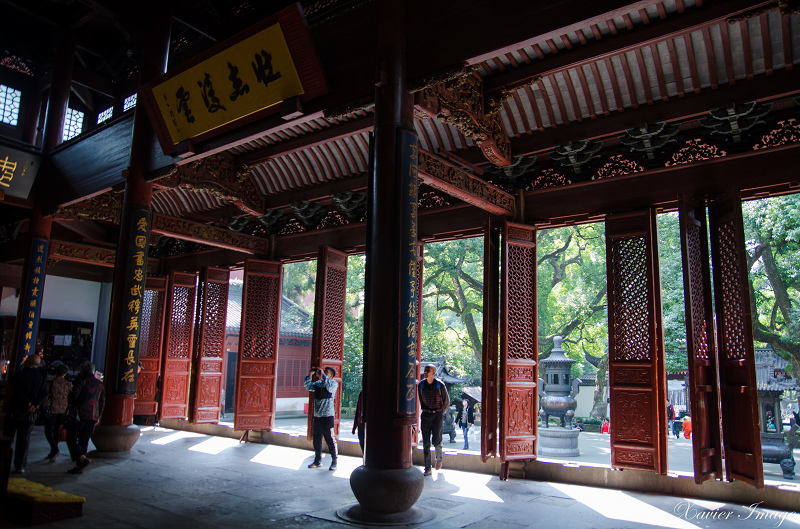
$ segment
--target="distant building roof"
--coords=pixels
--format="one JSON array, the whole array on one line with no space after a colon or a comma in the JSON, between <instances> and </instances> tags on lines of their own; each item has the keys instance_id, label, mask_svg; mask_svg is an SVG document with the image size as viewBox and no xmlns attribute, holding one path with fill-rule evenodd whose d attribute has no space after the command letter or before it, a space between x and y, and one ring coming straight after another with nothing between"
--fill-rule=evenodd
<instances>
[{"instance_id":1,"label":"distant building roof","mask_svg":"<svg viewBox=\"0 0 800 529\"><path fill-rule=\"evenodd\" d=\"M797 379L790 377L785 371L789 363L788 361L776 354L770 346L763 348L757 348L755 351L756 381L758 390L767 391L800 390L800 385ZM782 372L776 374L776 370Z\"/></svg>"},{"instance_id":2,"label":"distant building roof","mask_svg":"<svg viewBox=\"0 0 800 529\"><path fill-rule=\"evenodd\" d=\"M305 338L309 339L313 336L312 320L312 314L285 296L282 296L280 322L280 336L287 337ZM231 332L238 332L241 325L241 293L235 294L232 292L228 302L226 325L226 329Z\"/></svg>"}]
</instances>

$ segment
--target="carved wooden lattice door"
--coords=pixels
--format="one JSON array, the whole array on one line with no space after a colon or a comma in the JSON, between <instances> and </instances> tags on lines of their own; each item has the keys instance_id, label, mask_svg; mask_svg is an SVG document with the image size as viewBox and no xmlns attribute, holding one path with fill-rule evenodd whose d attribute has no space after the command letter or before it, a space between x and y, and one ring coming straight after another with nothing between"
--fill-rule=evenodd
<instances>
[{"instance_id":1,"label":"carved wooden lattice door","mask_svg":"<svg viewBox=\"0 0 800 529\"><path fill-rule=\"evenodd\" d=\"M536 459L535 448L537 436L538 398L537 393L538 367L537 303L536 274L536 229L530 226L505 222L503 229L501 287L500 350L499 380L500 412L499 446L502 463L501 478L508 478L508 461Z\"/></svg>"},{"instance_id":2,"label":"carved wooden lattice door","mask_svg":"<svg viewBox=\"0 0 800 529\"><path fill-rule=\"evenodd\" d=\"M190 421L196 423L218 423L221 400L222 377L225 346L226 323L229 281L229 270L206 267L203 271L198 290L197 324L193 365L193 381L191 395Z\"/></svg>"},{"instance_id":3,"label":"carved wooden lattice door","mask_svg":"<svg viewBox=\"0 0 800 529\"><path fill-rule=\"evenodd\" d=\"M162 371L162 402L160 419L186 419L188 415L188 404L192 348L194 325L194 312L196 293L196 274L174 272L170 275L169 294L165 335L165 359Z\"/></svg>"},{"instance_id":4,"label":"carved wooden lattice door","mask_svg":"<svg viewBox=\"0 0 800 529\"><path fill-rule=\"evenodd\" d=\"M610 419L612 466L616 468L633 468L661 473L666 471L666 392L661 321L660 288L657 261L657 246L654 211L647 211L611 216L606 221L608 296Z\"/></svg>"},{"instance_id":5,"label":"carved wooden lattice door","mask_svg":"<svg viewBox=\"0 0 800 529\"><path fill-rule=\"evenodd\" d=\"M498 332L500 271L499 254L499 228L488 219L485 224L484 239L483 317L484 317L482 355L481 444L481 458L484 463L491 457L497 457L498 397Z\"/></svg>"},{"instance_id":6,"label":"carved wooden lattice door","mask_svg":"<svg viewBox=\"0 0 800 529\"><path fill-rule=\"evenodd\" d=\"M682 197L679 202L685 302L689 375L689 399L691 404L692 438L695 480L698 484L709 479L722 478L722 470L719 404L717 385L717 370L713 307L709 266L709 255L705 205L687 197Z\"/></svg>"},{"instance_id":7,"label":"carved wooden lattice door","mask_svg":"<svg viewBox=\"0 0 800 529\"><path fill-rule=\"evenodd\" d=\"M709 216L718 337L718 355L723 441L725 449L725 466L728 480L741 480L760 488L764 487L761 443L749 288L744 234L741 207L741 201L737 198L721 200L709 205Z\"/></svg>"},{"instance_id":8,"label":"carved wooden lattice door","mask_svg":"<svg viewBox=\"0 0 800 529\"><path fill-rule=\"evenodd\" d=\"M311 366L320 368L333 367L336 372L337 390L334 399L335 414L334 425L334 435L339 435L341 405L344 327L347 278L347 254L321 245L318 253L316 286L315 291L315 306L311 358ZM310 392L307 436L308 440L312 440L313 406L313 392Z\"/></svg>"},{"instance_id":9,"label":"carved wooden lattice door","mask_svg":"<svg viewBox=\"0 0 800 529\"><path fill-rule=\"evenodd\" d=\"M417 262L417 313L418 317L417 321L421 323L423 306L422 297L422 289L424 277L424 244L417 244L418 251ZM420 432L419 430L421 409L419 399L416 397L416 419L411 428L412 442L412 447L415 448L418 446ZM416 324L417 333L415 379L418 383L420 379L421 353L421 324Z\"/></svg>"},{"instance_id":10,"label":"carved wooden lattice door","mask_svg":"<svg viewBox=\"0 0 800 529\"><path fill-rule=\"evenodd\" d=\"M156 400L157 380L161 370L161 352L166 302L167 278L147 277L146 284L141 306L141 337L139 355L139 360L144 368L137 376L137 388L134 415L156 415L158 411L158 404Z\"/></svg>"},{"instance_id":11,"label":"carved wooden lattice door","mask_svg":"<svg viewBox=\"0 0 800 529\"><path fill-rule=\"evenodd\" d=\"M276 394L276 386L275 377L278 353L282 279L282 266L280 262L253 260L246 260L244 271L243 298L236 380L234 428L240 430L250 430L271 429L274 424L274 414Z\"/></svg>"}]
</instances>

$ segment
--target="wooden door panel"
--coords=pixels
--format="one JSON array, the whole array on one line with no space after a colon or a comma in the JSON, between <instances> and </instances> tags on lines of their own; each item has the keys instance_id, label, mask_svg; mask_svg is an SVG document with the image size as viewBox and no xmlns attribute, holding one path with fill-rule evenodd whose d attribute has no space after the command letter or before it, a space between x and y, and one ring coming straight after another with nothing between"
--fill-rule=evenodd
<instances>
[{"instance_id":1,"label":"wooden door panel","mask_svg":"<svg viewBox=\"0 0 800 529\"><path fill-rule=\"evenodd\" d=\"M160 419L188 419L188 404L191 361L194 327L194 311L196 295L196 274L174 272L170 276L169 295L165 336L165 359L162 371L162 402Z\"/></svg>"},{"instance_id":2,"label":"wooden door panel","mask_svg":"<svg viewBox=\"0 0 800 529\"><path fill-rule=\"evenodd\" d=\"M714 325L713 303L711 289L706 212L703 202L682 196L679 201L682 257L683 266L689 376L689 396L691 407L693 456L695 480L698 484L709 479L722 479L722 453L720 429L719 396L717 385L717 368Z\"/></svg>"},{"instance_id":3,"label":"wooden door panel","mask_svg":"<svg viewBox=\"0 0 800 529\"><path fill-rule=\"evenodd\" d=\"M491 220L486 220L484 235L484 271L483 312L484 322L483 327L481 424L481 458L484 463L491 457L497 457L498 399L498 344L500 265L499 256L500 232L497 226L493 224Z\"/></svg>"},{"instance_id":4,"label":"wooden door panel","mask_svg":"<svg viewBox=\"0 0 800 529\"><path fill-rule=\"evenodd\" d=\"M611 216L606 219L608 295L610 423L612 468L631 468L661 473L666 471L666 388L660 315L660 285L658 279L655 215L652 210Z\"/></svg>"},{"instance_id":5,"label":"wooden door panel","mask_svg":"<svg viewBox=\"0 0 800 529\"><path fill-rule=\"evenodd\" d=\"M324 246L319 249L317 265L317 276L315 294L315 307L312 342L311 366L320 368L333 367L336 372L337 390L334 399L335 414L334 425L334 435L339 436L342 389L342 378L345 307L347 280L347 254ZM313 392L309 392L309 406L307 438L312 440L313 404Z\"/></svg>"},{"instance_id":6,"label":"wooden door panel","mask_svg":"<svg viewBox=\"0 0 800 529\"><path fill-rule=\"evenodd\" d=\"M240 430L272 429L274 425L274 416L276 393L276 369L278 357L279 332L281 300L282 266L280 262L274 262L249 259L245 263L244 273L243 296L238 359L237 364L234 428Z\"/></svg>"},{"instance_id":7,"label":"wooden door panel","mask_svg":"<svg viewBox=\"0 0 800 529\"><path fill-rule=\"evenodd\" d=\"M142 371L137 375L137 385L136 400L134 406L134 415L157 415L159 404L156 399L157 395L158 378L161 371L161 357L165 310L166 306L167 278L149 277L146 280L145 290L142 301L141 336L139 359L143 367Z\"/></svg>"},{"instance_id":8,"label":"wooden door panel","mask_svg":"<svg viewBox=\"0 0 800 529\"><path fill-rule=\"evenodd\" d=\"M534 459L537 434L538 406L538 347L536 279L536 231L534 227L506 222L503 227L502 255L499 385L500 407L500 427L499 442L500 456L503 462L502 477L507 478L508 461Z\"/></svg>"},{"instance_id":9,"label":"wooden door panel","mask_svg":"<svg viewBox=\"0 0 800 529\"><path fill-rule=\"evenodd\" d=\"M718 366L720 386L720 404L727 479L744 481L762 489L764 484L752 326L744 233L740 200L737 196L713 202L709 207L709 217L715 298L716 302Z\"/></svg>"},{"instance_id":10,"label":"wooden door panel","mask_svg":"<svg viewBox=\"0 0 800 529\"><path fill-rule=\"evenodd\" d=\"M225 269L205 267L198 290L197 328L193 364L193 381L190 400L191 404L190 421L196 423L219 423L221 396L223 364L225 348L226 323L229 279L229 271Z\"/></svg>"}]
</instances>

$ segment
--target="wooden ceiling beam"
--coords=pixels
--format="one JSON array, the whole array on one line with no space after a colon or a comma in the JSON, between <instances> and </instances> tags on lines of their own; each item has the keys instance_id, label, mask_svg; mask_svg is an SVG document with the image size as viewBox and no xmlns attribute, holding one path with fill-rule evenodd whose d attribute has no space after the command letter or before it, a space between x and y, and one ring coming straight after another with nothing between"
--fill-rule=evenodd
<instances>
[{"instance_id":1,"label":"wooden ceiling beam","mask_svg":"<svg viewBox=\"0 0 800 529\"><path fill-rule=\"evenodd\" d=\"M165 236L230 250L252 255L265 256L269 254L269 241L264 239L235 232L229 230L192 222L182 219L155 214L153 218L151 232Z\"/></svg>"}]
</instances>

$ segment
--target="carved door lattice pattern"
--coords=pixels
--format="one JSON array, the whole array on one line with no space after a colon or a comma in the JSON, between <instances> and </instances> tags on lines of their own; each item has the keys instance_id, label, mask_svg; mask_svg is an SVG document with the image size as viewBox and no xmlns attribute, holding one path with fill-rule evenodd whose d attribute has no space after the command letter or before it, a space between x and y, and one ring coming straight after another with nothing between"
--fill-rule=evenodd
<instances>
[{"instance_id":1,"label":"carved door lattice pattern","mask_svg":"<svg viewBox=\"0 0 800 529\"><path fill-rule=\"evenodd\" d=\"M137 374L137 381L136 400L134 404L134 415L155 415L158 411L158 404L156 400L157 382L161 366L161 349L164 324L165 299L167 282L166 278L147 277L145 289L142 299L141 312L142 310L139 359L143 367L142 371Z\"/></svg>"},{"instance_id":2,"label":"carved door lattice pattern","mask_svg":"<svg viewBox=\"0 0 800 529\"><path fill-rule=\"evenodd\" d=\"M168 305L167 312L169 316L166 322L164 362L162 368L162 402L160 419L188 419L188 411L191 357L194 329L196 282L197 278L195 274L173 272L170 276Z\"/></svg>"},{"instance_id":3,"label":"carved door lattice pattern","mask_svg":"<svg viewBox=\"0 0 800 529\"><path fill-rule=\"evenodd\" d=\"M197 331L197 338L195 342L195 352L193 360L194 374L190 400L191 406L190 421L196 423L218 423L219 417L222 385L229 278L229 270L205 267L198 290Z\"/></svg>"},{"instance_id":4,"label":"carved door lattice pattern","mask_svg":"<svg viewBox=\"0 0 800 529\"><path fill-rule=\"evenodd\" d=\"M322 368L331 367L336 371L335 379L338 384L334 402L335 415L334 420L334 435L339 436L342 390L342 376L347 266L347 254L321 245L318 255L311 360L311 365ZM313 407L314 394L310 392L307 437L308 441L312 439Z\"/></svg>"},{"instance_id":5,"label":"carved door lattice pattern","mask_svg":"<svg viewBox=\"0 0 800 529\"><path fill-rule=\"evenodd\" d=\"M501 478L508 478L509 460L536 459L535 447L537 436L538 402L538 351L536 279L536 228L529 226L504 222L503 229L501 264L500 321L499 330L500 338L498 395L500 399L499 427L499 446L501 461Z\"/></svg>"},{"instance_id":6,"label":"carved door lattice pattern","mask_svg":"<svg viewBox=\"0 0 800 529\"><path fill-rule=\"evenodd\" d=\"M744 232L740 196L719 199L709 205L709 220L711 240L713 278L718 335L717 339L718 365L721 418L727 480L741 480L760 488L764 488L764 482L753 337Z\"/></svg>"},{"instance_id":7,"label":"carved door lattice pattern","mask_svg":"<svg viewBox=\"0 0 800 529\"><path fill-rule=\"evenodd\" d=\"M606 240L608 285L609 349L609 378L612 466L616 468L633 468L661 473L666 471L666 382L664 367L663 341L660 309L661 305L655 236L655 214L651 209L641 212L609 216L606 221Z\"/></svg>"},{"instance_id":8,"label":"carved door lattice pattern","mask_svg":"<svg viewBox=\"0 0 800 529\"><path fill-rule=\"evenodd\" d=\"M236 378L234 428L241 430L271 429L274 424L274 414L276 394L276 367L278 359L278 344L281 297L281 279L282 265L278 262L247 260L245 264L244 275L241 327Z\"/></svg>"},{"instance_id":9,"label":"carved door lattice pattern","mask_svg":"<svg viewBox=\"0 0 800 529\"><path fill-rule=\"evenodd\" d=\"M693 457L695 480L698 485L707 479L722 478L722 471L719 399L717 384L717 368L714 335L713 306L710 277L706 213L703 203L682 196L679 202L683 267L689 376L689 398L691 406Z\"/></svg>"}]
</instances>

